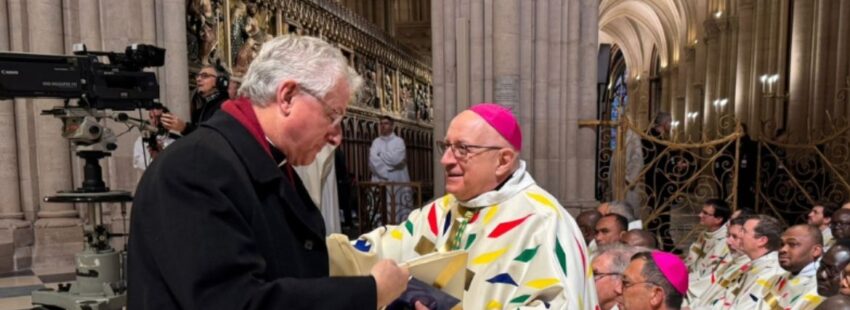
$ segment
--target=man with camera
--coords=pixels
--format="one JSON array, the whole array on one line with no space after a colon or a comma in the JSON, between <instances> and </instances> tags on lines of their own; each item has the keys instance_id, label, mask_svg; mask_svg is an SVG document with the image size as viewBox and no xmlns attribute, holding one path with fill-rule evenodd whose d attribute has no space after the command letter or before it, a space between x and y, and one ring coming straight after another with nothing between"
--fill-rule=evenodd
<instances>
[{"instance_id":1,"label":"man with camera","mask_svg":"<svg viewBox=\"0 0 850 310\"><path fill-rule=\"evenodd\" d=\"M134 144L133 159L133 167L143 171L149 166L152 160L156 158L161 151L175 141L173 136L165 130L161 121L163 114L163 108L157 107L149 110L149 119L148 123L151 129L156 129L157 132L146 131L138 138Z\"/></svg>"},{"instance_id":2,"label":"man with camera","mask_svg":"<svg viewBox=\"0 0 850 310\"><path fill-rule=\"evenodd\" d=\"M226 102L209 120L200 124L194 133L175 142L154 161L139 182L131 218L131 235L129 240L128 309L375 309L389 304L406 289L409 272L390 260L382 260L371 269L371 276L330 278L324 225L320 210L314 205L292 167L311 164L325 144L339 145L342 140L340 123L350 100L362 82L340 51L320 39L286 35L266 42L244 77L239 99Z\"/></svg>"},{"instance_id":3,"label":"man with camera","mask_svg":"<svg viewBox=\"0 0 850 310\"><path fill-rule=\"evenodd\" d=\"M177 132L185 136L194 131L201 123L210 119L214 114L228 98L228 90L230 82L230 76L226 69L220 65L207 65L200 70L196 77L196 81L197 87L193 94L191 102L191 121L187 122L179 117L171 113L166 113L162 115L162 122L165 128L171 131Z\"/></svg>"}]
</instances>

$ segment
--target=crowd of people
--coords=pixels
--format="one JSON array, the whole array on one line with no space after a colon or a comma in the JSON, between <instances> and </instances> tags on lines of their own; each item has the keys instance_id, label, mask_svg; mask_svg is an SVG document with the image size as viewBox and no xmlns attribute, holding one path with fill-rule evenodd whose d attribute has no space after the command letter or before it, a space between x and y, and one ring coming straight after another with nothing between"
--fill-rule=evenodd
<instances>
[{"instance_id":1,"label":"crowd of people","mask_svg":"<svg viewBox=\"0 0 850 310\"><path fill-rule=\"evenodd\" d=\"M398 216L398 225L383 226L350 241L352 248L376 260L365 276L329 277L329 248L324 241L330 229L319 207L326 200L296 168L314 164L326 150L342 144L340 122L362 81L339 50L321 39L287 35L266 42L237 85L221 78L227 73L215 67L204 67L198 77L198 112L187 122L168 112L161 115L162 126L184 137L157 148L138 186L131 218L128 261L129 309L373 309L395 304L406 293L411 276L405 262L436 252L464 251L467 256L463 294L459 306L468 309L537 308L560 309L813 309L821 304L835 310L850 304L850 278L843 273L850 259L850 210L821 204L812 208L808 222L785 229L777 219L742 208L735 210L718 198L706 201L698 218L705 229L683 257L664 249L669 235L644 229L658 224L642 222L629 201L612 201L572 217L547 190L537 185L520 156L524 138L516 117L509 108L493 103L476 104L456 115L436 145L445 174L445 195ZM407 176L403 141L392 133L392 118L382 118L380 135L372 145L370 164L377 181L404 181ZM405 308L426 310L436 305L425 296L414 296Z\"/></svg>"},{"instance_id":2,"label":"crowd of people","mask_svg":"<svg viewBox=\"0 0 850 310\"><path fill-rule=\"evenodd\" d=\"M756 213L747 207L734 210L722 199L709 199L704 202L699 217L699 224L705 229L690 246L685 258L688 285L682 295L669 299L682 304L650 309L848 309L850 298L850 250L850 202L841 208L828 203L817 204L811 208L806 223L799 223L785 228L781 221L771 216ZM587 244L594 250L591 255L601 309L633 309L629 304L629 294L623 293L629 282L626 278L626 258L656 247L658 236L641 229L630 229L625 222L632 213L627 203L615 201L601 205L598 209L583 212L576 217Z\"/></svg>"}]
</instances>

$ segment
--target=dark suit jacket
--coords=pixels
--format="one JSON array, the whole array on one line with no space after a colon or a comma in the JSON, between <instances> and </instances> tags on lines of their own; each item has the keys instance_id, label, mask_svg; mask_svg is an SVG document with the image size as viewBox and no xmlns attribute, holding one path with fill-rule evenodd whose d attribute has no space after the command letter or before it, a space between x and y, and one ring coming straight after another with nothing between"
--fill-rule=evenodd
<instances>
[{"instance_id":1,"label":"dark suit jacket","mask_svg":"<svg viewBox=\"0 0 850 310\"><path fill-rule=\"evenodd\" d=\"M376 309L376 287L373 277L328 278L329 269L324 226L320 211L311 201L296 174L283 172L258 142L235 118L221 111L192 134L171 145L153 162L139 183L131 216L131 234L129 240L128 300L130 309L371 309Z\"/></svg>"}]
</instances>

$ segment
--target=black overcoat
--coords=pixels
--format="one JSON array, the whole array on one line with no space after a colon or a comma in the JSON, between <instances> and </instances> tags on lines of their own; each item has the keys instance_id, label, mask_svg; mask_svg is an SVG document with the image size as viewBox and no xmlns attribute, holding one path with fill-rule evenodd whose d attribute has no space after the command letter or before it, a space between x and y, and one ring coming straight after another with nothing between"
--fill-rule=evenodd
<instances>
[{"instance_id":1,"label":"black overcoat","mask_svg":"<svg viewBox=\"0 0 850 310\"><path fill-rule=\"evenodd\" d=\"M209 309L376 309L376 289L373 277L328 278L329 269L324 224L319 209L313 204L296 174L279 168L274 160L240 122L226 112L220 111L212 119L202 124L196 132L179 140L167 148L150 166L139 183L131 215L131 227L129 241L128 301L130 310Z\"/></svg>"}]
</instances>

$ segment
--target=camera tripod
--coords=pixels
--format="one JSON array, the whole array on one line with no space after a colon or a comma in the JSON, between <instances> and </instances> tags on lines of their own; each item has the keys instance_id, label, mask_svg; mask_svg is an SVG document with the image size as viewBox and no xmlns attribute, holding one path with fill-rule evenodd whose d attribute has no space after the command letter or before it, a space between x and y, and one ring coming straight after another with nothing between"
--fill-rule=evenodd
<instances>
[{"instance_id":1,"label":"camera tripod","mask_svg":"<svg viewBox=\"0 0 850 310\"><path fill-rule=\"evenodd\" d=\"M47 288L32 292L32 303L44 309L107 310L123 308L126 304L126 278L125 274L126 251L117 251L109 245L110 234L103 223L103 203L120 203L122 215L126 212L126 203L132 201L131 193L124 191L111 191L102 180L102 172L98 161L110 154L102 151L83 150L75 153L85 160L83 187L70 192L61 192L53 196L44 197L44 203L80 203L86 205L88 222L84 224L84 251L75 254L76 268L76 281L59 285L58 290Z\"/></svg>"}]
</instances>

